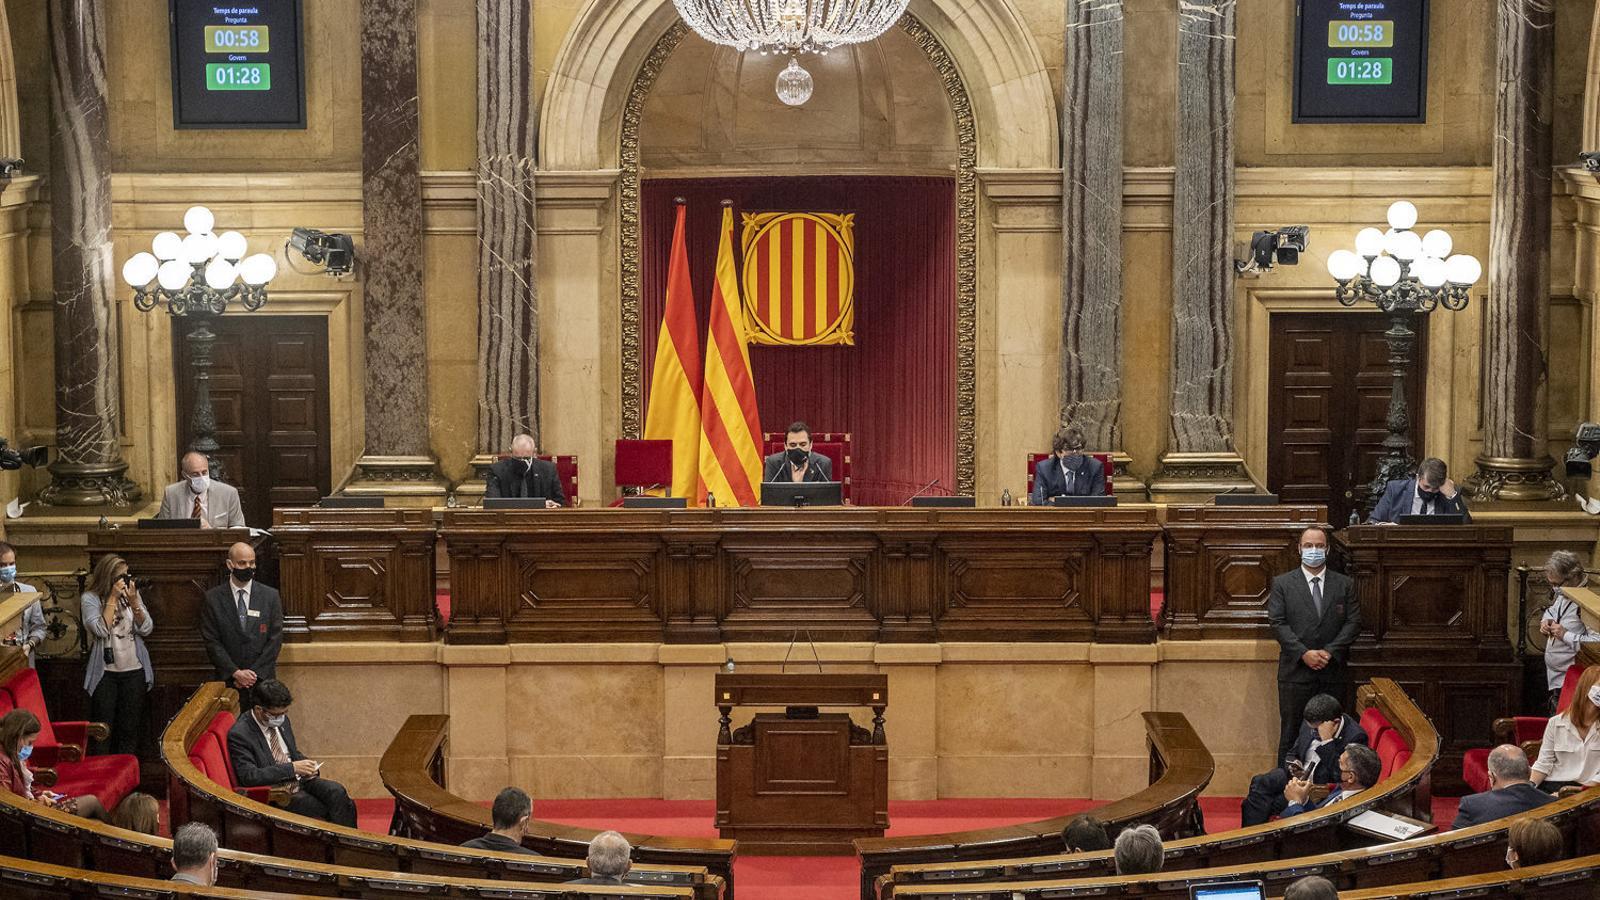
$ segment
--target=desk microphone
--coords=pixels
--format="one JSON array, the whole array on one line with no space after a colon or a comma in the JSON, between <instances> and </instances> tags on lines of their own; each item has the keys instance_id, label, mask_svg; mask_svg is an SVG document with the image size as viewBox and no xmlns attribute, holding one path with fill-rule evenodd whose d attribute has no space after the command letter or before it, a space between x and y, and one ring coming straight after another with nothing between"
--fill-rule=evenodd
<instances>
[{"instance_id":1,"label":"desk microphone","mask_svg":"<svg viewBox=\"0 0 1600 900\"><path fill-rule=\"evenodd\" d=\"M901 505L904 506L909 505L912 500L920 496L933 487L939 485L942 476L936 478L924 485L906 499Z\"/></svg>"}]
</instances>

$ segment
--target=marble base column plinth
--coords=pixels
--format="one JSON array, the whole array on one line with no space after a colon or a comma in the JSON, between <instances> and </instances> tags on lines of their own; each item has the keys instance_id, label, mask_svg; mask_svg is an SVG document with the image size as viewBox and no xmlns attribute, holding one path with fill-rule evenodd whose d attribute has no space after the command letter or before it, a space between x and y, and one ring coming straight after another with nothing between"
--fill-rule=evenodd
<instances>
[{"instance_id":1,"label":"marble base column plinth","mask_svg":"<svg viewBox=\"0 0 1600 900\"><path fill-rule=\"evenodd\" d=\"M497 455L492 453L479 453L470 460L471 475L465 480L455 485L452 492L461 505L477 505L485 494L487 488L486 481L489 470L497 459Z\"/></svg>"},{"instance_id":2,"label":"marble base column plinth","mask_svg":"<svg viewBox=\"0 0 1600 900\"><path fill-rule=\"evenodd\" d=\"M1258 490L1239 453L1229 452L1170 452L1161 456L1160 469L1148 487L1151 500L1157 502L1193 502L1198 494L1208 496L1223 493L1252 493Z\"/></svg>"},{"instance_id":3,"label":"marble base column plinth","mask_svg":"<svg viewBox=\"0 0 1600 900\"><path fill-rule=\"evenodd\" d=\"M1562 500L1566 498L1566 488L1552 476L1555 460L1547 455L1541 459L1519 459L1481 455L1474 460L1478 471L1468 479L1465 485L1474 497L1501 501L1524 502Z\"/></svg>"},{"instance_id":4,"label":"marble base column plinth","mask_svg":"<svg viewBox=\"0 0 1600 900\"><path fill-rule=\"evenodd\" d=\"M1118 449L1109 452L1113 465L1113 483L1116 496L1131 502L1143 502L1149 499L1149 486L1139 477L1131 473L1130 468L1133 463L1133 457L1124 450Z\"/></svg>"},{"instance_id":5,"label":"marble base column plinth","mask_svg":"<svg viewBox=\"0 0 1600 900\"><path fill-rule=\"evenodd\" d=\"M449 484L438 474L434 458L426 456L362 456L356 462L357 476L339 492L344 496L381 496L395 499L395 506L428 506L443 505L449 492Z\"/></svg>"}]
</instances>

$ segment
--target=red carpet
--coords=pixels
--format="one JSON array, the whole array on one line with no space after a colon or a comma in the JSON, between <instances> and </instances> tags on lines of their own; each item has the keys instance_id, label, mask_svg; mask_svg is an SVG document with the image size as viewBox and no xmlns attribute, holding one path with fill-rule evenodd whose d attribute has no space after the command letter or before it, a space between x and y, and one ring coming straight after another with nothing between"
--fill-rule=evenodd
<instances>
[{"instance_id":1,"label":"red carpet","mask_svg":"<svg viewBox=\"0 0 1600 900\"><path fill-rule=\"evenodd\" d=\"M712 801L669 801L649 799L627 800L535 800L535 816L544 820L590 828L613 828L624 832L695 837L716 837ZM1098 803L1079 799L964 799L890 802L890 836L926 834L1027 822L1091 809ZM743 855L735 862L738 894L747 900L850 900L858 895L859 868L854 857L759 857ZM1239 827L1239 798L1209 797L1200 801L1208 833ZM385 833L393 810L390 799L357 800L361 828ZM1434 798L1434 819L1446 828L1456 813L1456 798Z\"/></svg>"}]
</instances>

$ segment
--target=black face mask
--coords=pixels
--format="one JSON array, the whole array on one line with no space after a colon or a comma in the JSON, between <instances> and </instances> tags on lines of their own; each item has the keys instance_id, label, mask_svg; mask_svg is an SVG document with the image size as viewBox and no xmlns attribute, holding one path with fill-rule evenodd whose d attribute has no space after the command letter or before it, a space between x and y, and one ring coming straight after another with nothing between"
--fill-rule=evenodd
<instances>
[{"instance_id":1,"label":"black face mask","mask_svg":"<svg viewBox=\"0 0 1600 900\"><path fill-rule=\"evenodd\" d=\"M787 459L793 466L798 467L805 465L809 459L809 451L803 449L793 448L787 449Z\"/></svg>"},{"instance_id":2,"label":"black face mask","mask_svg":"<svg viewBox=\"0 0 1600 900\"><path fill-rule=\"evenodd\" d=\"M255 572L254 567L240 569L231 569L231 574L234 579L241 584L252 582Z\"/></svg>"},{"instance_id":3,"label":"black face mask","mask_svg":"<svg viewBox=\"0 0 1600 900\"><path fill-rule=\"evenodd\" d=\"M1418 493L1420 498L1425 503L1432 504L1437 502L1442 495L1436 491L1425 491L1419 489Z\"/></svg>"}]
</instances>

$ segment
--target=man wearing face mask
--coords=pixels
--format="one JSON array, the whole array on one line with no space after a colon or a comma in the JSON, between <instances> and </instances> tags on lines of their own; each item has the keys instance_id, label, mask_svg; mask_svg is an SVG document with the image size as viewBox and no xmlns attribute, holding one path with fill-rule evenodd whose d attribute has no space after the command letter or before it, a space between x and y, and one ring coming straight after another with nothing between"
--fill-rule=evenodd
<instances>
[{"instance_id":1,"label":"man wearing face mask","mask_svg":"<svg viewBox=\"0 0 1600 900\"><path fill-rule=\"evenodd\" d=\"M46 638L46 623L40 601L36 600L25 609L17 629L11 634L4 636L3 643L21 647L27 655L29 667L35 666L34 649ZM0 541L0 594L37 592L36 587L17 581L17 556L15 548L8 543Z\"/></svg>"},{"instance_id":2,"label":"man wearing face mask","mask_svg":"<svg viewBox=\"0 0 1600 900\"><path fill-rule=\"evenodd\" d=\"M1467 524L1472 521L1464 496L1449 477L1446 464L1439 458L1428 458L1419 463L1415 478L1390 481L1368 520L1368 524L1393 524L1403 515L1461 515Z\"/></svg>"},{"instance_id":3,"label":"man wearing face mask","mask_svg":"<svg viewBox=\"0 0 1600 900\"><path fill-rule=\"evenodd\" d=\"M209 478L209 461L205 455L196 451L184 454L180 464L184 480L165 488L162 505L156 518L167 519L199 519L202 528L245 528L245 522L237 488Z\"/></svg>"},{"instance_id":4,"label":"man wearing face mask","mask_svg":"<svg viewBox=\"0 0 1600 900\"><path fill-rule=\"evenodd\" d=\"M257 706L249 712L242 714L229 731L228 748L237 784L243 787L285 785L290 791L289 811L352 828L356 826L356 809L343 784L320 777L322 763L307 758L299 752L287 714L293 699L288 687L276 679L262 679L255 688Z\"/></svg>"},{"instance_id":5,"label":"man wearing face mask","mask_svg":"<svg viewBox=\"0 0 1600 900\"><path fill-rule=\"evenodd\" d=\"M201 637L217 677L239 691L241 709L249 709L256 703L252 690L259 681L274 678L277 658L282 645L283 612L280 595L273 587L255 581L256 554L250 544L241 542L230 547L227 564L229 575L226 582L206 592L201 619Z\"/></svg>"},{"instance_id":6,"label":"man wearing face mask","mask_svg":"<svg viewBox=\"0 0 1600 900\"><path fill-rule=\"evenodd\" d=\"M1326 568L1328 540L1321 528L1306 528L1299 539L1300 568L1274 578L1268 598L1268 620L1281 648L1277 676L1279 697L1280 737L1275 759L1285 759L1295 742L1306 705L1315 694L1329 694L1345 703L1349 700L1350 684L1347 666L1349 650L1361 628L1360 609L1352 578Z\"/></svg>"},{"instance_id":7,"label":"man wearing face mask","mask_svg":"<svg viewBox=\"0 0 1600 900\"><path fill-rule=\"evenodd\" d=\"M784 451L767 456L764 461L763 482L833 482L830 458L813 452L810 428L803 422L797 421L790 426L786 434L786 447Z\"/></svg>"},{"instance_id":8,"label":"man wearing face mask","mask_svg":"<svg viewBox=\"0 0 1600 900\"><path fill-rule=\"evenodd\" d=\"M1075 427L1064 427L1057 432L1052 443L1052 455L1036 464L1033 488L1029 501L1031 505L1040 506L1057 496L1100 496L1105 494L1104 467L1100 461L1084 454L1085 438L1081 430Z\"/></svg>"},{"instance_id":9,"label":"man wearing face mask","mask_svg":"<svg viewBox=\"0 0 1600 900\"><path fill-rule=\"evenodd\" d=\"M536 444L531 435L519 434L512 441L510 457L496 461L486 477L486 498L545 498L545 508L558 508L567 505L559 474L554 463L537 459Z\"/></svg>"}]
</instances>

